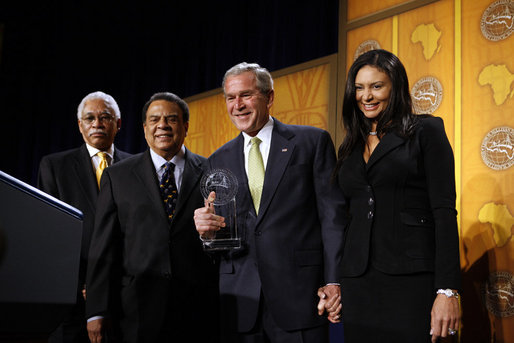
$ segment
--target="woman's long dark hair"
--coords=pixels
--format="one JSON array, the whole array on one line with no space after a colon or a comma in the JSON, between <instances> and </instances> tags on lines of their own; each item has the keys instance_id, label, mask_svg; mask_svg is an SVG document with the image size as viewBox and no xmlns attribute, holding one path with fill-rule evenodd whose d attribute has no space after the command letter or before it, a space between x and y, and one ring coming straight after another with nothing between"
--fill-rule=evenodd
<instances>
[{"instance_id":1,"label":"woman's long dark hair","mask_svg":"<svg viewBox=\"0 0 514 343\"><path fill-rule=\"evenodd\" d=\"M366 118L357 105L355 81L358 71L365 66L372 66L387 74L391 81L392 86L391 93L388 105L378 118L376 130L378 135L381 136L389 132L394 132L404 137L409 137L412 133L416 122L416 117L412 112L412 102L409 87L408 78L404 67L400 60L393 54L385 50L378 49L369 51L359 56L352 65L348 73L346 84L342 111L343 125L346 135L338 151L338 159L335 174L338 171L344 159L346 159L355 148L365 144L368 134L371 130L373 120Z\"/></svg>"}]
</instances>

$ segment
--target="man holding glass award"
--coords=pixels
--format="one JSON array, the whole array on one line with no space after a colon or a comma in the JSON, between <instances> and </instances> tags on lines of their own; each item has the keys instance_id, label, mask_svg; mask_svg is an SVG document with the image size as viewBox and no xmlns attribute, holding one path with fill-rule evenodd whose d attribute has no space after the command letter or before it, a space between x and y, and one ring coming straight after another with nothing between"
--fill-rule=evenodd
<instances>
[{"instance_id":1,"label":"man holding glass award","mask_svg":"<svg viewBox=\"0 0 514 343\"><path fill-rule=\"evenodd\" d=\"M285 125L269 115L274 98L273 81L269 72L257 64L243 62L228 70L222 81L229 118L242 133L212 154L209 159L210 171L201 183L206 206L195 210L195 223L206 250L218 251L220 259L220 282L222 342L328 342L328 320L321 314L330 313L328 319L333 322L339 322L340 297L339 274L344 228L344 200L337 187L331 184L331 173L335 165L335 150L328 132L314 127ZM323 286L323 291L318 299L318 289Z\"/></svg>"}]
</instances>

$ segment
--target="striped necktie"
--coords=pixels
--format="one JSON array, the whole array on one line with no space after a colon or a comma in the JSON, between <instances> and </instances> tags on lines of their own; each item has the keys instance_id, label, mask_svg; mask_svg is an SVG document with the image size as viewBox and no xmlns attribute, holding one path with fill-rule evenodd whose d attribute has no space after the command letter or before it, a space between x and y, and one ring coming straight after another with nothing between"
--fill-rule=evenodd
<instances>
[{"instance_id":1,"label":"striped necktie","mask_svg":"<svg viewBox=\"0 0 514 343\"><path fill-rule=\"evenodd\" d=\"M250 191L254 205L255 210L258 215L261 199L265 173L263 159L259 147L261 140L257 137L253 137L251 140L251 146L248 157L248 178Z\"/></svg>"}]
</instances>

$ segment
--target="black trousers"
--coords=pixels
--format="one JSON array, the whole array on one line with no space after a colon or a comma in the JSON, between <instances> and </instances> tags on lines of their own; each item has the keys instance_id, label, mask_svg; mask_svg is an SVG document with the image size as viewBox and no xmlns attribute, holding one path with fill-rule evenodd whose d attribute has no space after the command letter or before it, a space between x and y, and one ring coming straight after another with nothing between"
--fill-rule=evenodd
<instances>
[{"instance_id":1,"label":"black trousers","mask_svg":"<svg viewBox=\"0 0 514 343\"><path fill-rule=\"evenodd\" d=\"M273 317L266 304L263 294L261 293L257 323L250 332L241 333L231 332L223 332L221 342L226 343L329 343L329 331L328 322L324 325L305 329L290 331L284 330L277 325Z\"/></svg>"}]
</instances>

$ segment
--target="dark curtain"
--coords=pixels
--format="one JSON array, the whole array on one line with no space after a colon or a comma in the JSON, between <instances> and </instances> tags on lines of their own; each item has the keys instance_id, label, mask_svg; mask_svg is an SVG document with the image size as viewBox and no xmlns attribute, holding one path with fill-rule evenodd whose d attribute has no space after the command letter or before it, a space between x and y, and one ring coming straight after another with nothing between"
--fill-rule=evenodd
<instances>
[{"instance_id":1,"label":"dark curtain","mask_svg":"<svg viewBox=\"0 0 514 343\"><path fill-rule=\"evenodd\" d=\"M142 128L141 109L148 98L155 92L172 91L183 98L220 87L224 72L233 65L242 61L256 62L273 71L332 54L337 52L338 20L338 0L292 1L173 1L115 2L82 2L69 0L44 2L30 5L23 3L0 5L0 23L3 27L3 38L0 53L0 81L1 147L0 170L35 186L39 161L43 155L79 146L83 142L77 126L76 112L78 104L85 95L93 91L101 90L112 95L120 106L122 117L122 128L115 141L116 147L135 154L146 149Z\"/></svg>"}]
</instances>

